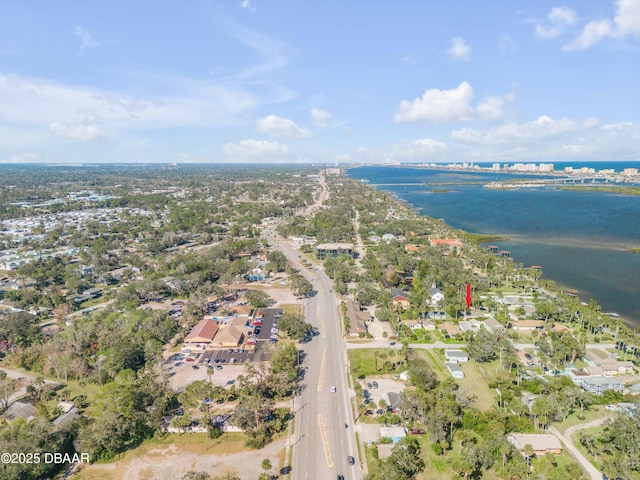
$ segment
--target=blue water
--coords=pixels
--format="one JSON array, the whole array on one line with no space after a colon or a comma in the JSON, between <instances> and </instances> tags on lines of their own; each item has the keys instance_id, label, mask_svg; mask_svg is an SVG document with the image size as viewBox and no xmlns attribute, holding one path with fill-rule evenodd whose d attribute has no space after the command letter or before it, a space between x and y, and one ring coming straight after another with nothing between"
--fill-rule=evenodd
<instances>
[{"instance_id":1,"label":"blue water","mask_svg":"<svg viewBox=\"0 0 640 480\"><path fill-rule=\"evenodd\" d=\"M554 280L558 285L577 289L582 300L596 299L605 312L618 312L631 326L640 327L640 254L624 251L625 247L640 247L640 196L624 196L601 192L562 191L551 188L504 190L484 189L483 184L487 182L525 176L521 175L484 172L450 172L401 167L362 167L347 170L351 178L365 179L378 188L392 193L419 209L421 213L436 218L443 218L449 225L472 233L495 234L508 237L508 241L497 242L500 248L511 251L514 261L526 265L541 265L545 278ZM570 164L575 167L585 165L597 169L612 168L618 171L630 167L638 168L638 162L606 162L608 163ZM448 190L443 193L432 193L433 188ZM568 164L556 164L557 170Z\"/></svg>"}]
</instances>

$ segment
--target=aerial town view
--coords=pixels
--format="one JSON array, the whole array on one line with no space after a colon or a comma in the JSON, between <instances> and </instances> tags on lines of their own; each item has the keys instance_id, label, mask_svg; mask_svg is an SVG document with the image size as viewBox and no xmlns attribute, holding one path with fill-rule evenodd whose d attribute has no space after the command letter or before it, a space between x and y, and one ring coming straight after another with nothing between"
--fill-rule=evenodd
<instances>
[{"instance_id":1,"label":"aerial town view","mask_svg":"<svg viewBox=\"0 0 640 480\"><path fill-rule=\"evenodd\" d=\"M640 1L376 1L330 2L279 0L81 2L61 0L0 0L0 480L544 480L640 480L640 69Z\"/></svg>"}]
</instances>

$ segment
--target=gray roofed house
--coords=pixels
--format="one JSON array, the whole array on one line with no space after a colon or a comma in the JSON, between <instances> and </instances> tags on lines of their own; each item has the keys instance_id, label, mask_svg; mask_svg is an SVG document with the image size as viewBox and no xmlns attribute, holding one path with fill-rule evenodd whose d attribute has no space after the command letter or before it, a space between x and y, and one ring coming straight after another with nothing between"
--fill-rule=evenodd
<instances>
[{"instance_id":1,"label":"gray roofed house","mask_svg":"<svg viewBox=\"0 0 640 480\"><path fill-rule=\"evenodd\" d=\"M468 353L462 350L457 350L451 349L453 350L445 350L444 353L446 360L451 363L455 363L468 362L469 358Z\"/></svg>"},{"instance_id":2,"label":"gray roofed house","mask_svg":"<svg viewBox=\"0 0 640 480\"><path fill-rule=\"evenodd\" d=\"M12 421L18 418L24 418L29 421L35 418L38 412L35 406L30 403L26 402L16 401L8 408L4 415L8 421Z\"/></svg>"},{"instance_id":3,"label":"gray roofed house","mask_svg":"<svg viewBox=\"0 0 640 480\"><path fill-rule=\"evenodd\" d=\"M613 390L618 392L622 392L623 388L623 384L618 380L612 377L601 376L597 377L593 377L583 378L581 382L581 387L586 390L597 395L601 395L606 390Z\"/></svg>"},{"instance_id":4,"label":"gray roofed house","mask_svg":"<svg viewBox=\"0 0 640 480\"><path fill-rule=\"evenodd\" d=\"M405 404L404 399L402 393L393 392L389 392L387 395L388 399L388 403L392 410L396 413L402 410Z\"/></svg>"},{"instance_id":5,"label":"gray roofed house","mask_svg":"<svg viewBox=\"0 0 640 480\"><path fill-rule=\"evenodd\" d=\"M446 368L447 368L454 378L464 378L464 372L460 366L456 363L450 363L448 362L444 364Z\"/></svg>"},{"instance_id":6,"label":"gray roofed house","mask_svg":"<svg viewBox=\"0 0 640 480\"><path fill-rule=\"evenodd\" d=\"M54 419L52 423L53 426L63 426L67 424L75 419L80 417L80 413L78 409L74 405L70 410Z\"/></svg>"},{"instance_id":7,"label":"gray roofed house","mask_svg":"<svg viewBox=\"0 0 640 480\"><path fill-rule=\"evenodd\" d=\"M483 322L486 330L495 333L499 331L504 330L504 326L494 318L493 317L489 317Z\"/></svg>"}]
</instances>

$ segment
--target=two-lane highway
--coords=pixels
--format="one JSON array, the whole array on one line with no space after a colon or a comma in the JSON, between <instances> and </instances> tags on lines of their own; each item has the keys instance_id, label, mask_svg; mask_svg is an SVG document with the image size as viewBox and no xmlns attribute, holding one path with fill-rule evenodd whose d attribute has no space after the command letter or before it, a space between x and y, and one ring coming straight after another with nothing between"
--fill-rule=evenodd
<instances>
[{"instance_id":1,"label":"two-lane highway","mask_svg":"<svg viewBox=\"0 0 640 480\"><path fill-rule=\"evenodd\" d=\"M301 272L312 284L316 294L304 300L306 320L319 330L319 334L302 347L306 354L305 361L306 371L301 394L294 399L295 421L294 435L292 439L293 455L291 478L297 480L335 480L339 474L347 480L360 480L363 476L358 459L352 412L350 405L351 392L348 386L346 367L346 345L342 337L342 328L339 320L337 298L332 292L330 279L319 269L308 269L303 266L298 252L285 242L271 228L264 231L265 235L273 246L279 249ZM355 465L350 465L348 459L351 455L355 460Z\"/></svg>"}]
</instances>

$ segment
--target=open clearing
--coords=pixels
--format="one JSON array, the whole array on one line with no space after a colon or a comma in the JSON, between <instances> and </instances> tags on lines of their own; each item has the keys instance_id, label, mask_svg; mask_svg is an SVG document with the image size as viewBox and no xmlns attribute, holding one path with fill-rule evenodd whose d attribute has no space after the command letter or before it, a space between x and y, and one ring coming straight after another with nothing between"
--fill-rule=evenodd
<instances>
[{"instance_id":1,"label":"open clearing","mask_svg":"<svg viewBox=\"0 0 640 480\"><path fill-rule=\"evenodd\" d=\"M205 448L205 434L171 434L159 440L152 440L135 449L128 452L115 462L89 465L75 478L79 480L177 480L190 470L206 472L213 476L228 472L235 472L244 480L255 480L262 472L261 463L264 458L269 458L274 467L272 471L282 467L286 437L276 440L260 450L252 450L244 446L245 437L241 434L226 433L220 439L207 441L207 448Z\"/></svg>"}]
</instances>

